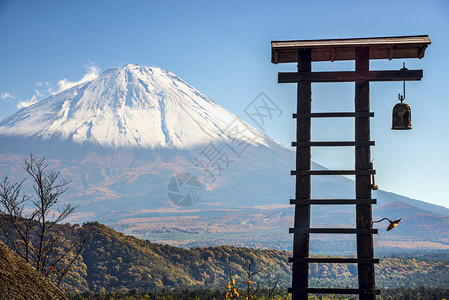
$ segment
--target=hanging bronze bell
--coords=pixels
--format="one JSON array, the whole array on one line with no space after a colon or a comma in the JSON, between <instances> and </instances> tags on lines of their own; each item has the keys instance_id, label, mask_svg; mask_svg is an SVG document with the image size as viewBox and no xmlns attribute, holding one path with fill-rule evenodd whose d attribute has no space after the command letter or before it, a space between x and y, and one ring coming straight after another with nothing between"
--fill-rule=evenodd
<instances>
[{"instance_id":1,"label":"hanging bronze bell","mask_svg":"<svg viewBox=\"0 0 449 300\"><path fill-rule=\"evenodd\" d=\"M392 129L395 130L407 130L412 129L411 124L411 109L409 105L401 102L401 103L396 104L393 109L392 120Z\"/></svg>"},{"instance_id":2,"label":"hanging bronze bell","mask_svg":"<svg viewBox=\"0 0 449 300\"><path fill-rule=\"evenodd\" d=\"M398 98L400 101L400 103L396 104L393 109L392 120L392 129L395 130L407 130L412 129L411 124L411 110L409 105L402 102L405 98L405 81L403 81L403 95L399 94L398 93ZM400 71L407 70L405 63L403 63L403 67Z\"/></svg>"}]
</instances>

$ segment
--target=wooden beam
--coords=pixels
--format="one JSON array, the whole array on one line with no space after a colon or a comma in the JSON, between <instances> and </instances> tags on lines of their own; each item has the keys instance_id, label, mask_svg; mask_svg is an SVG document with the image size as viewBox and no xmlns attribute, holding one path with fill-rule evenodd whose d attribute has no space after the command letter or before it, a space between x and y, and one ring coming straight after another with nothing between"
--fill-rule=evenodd
<instances>
[{"instance_id":1,"label":"wooden beam","mask_svg":"<svg viewBox=\"0 0 449 300\"><path fill-rule=\"evenodd\" d=\"M372 209L371 204L360 204L356 204L356 227L359 232L357 232L357 257L361 259L374 259L373 244L373 237L370 231L372 230ZM356 190L356 199L367 199L371 198L371 179L369 174L364 173L372 170L369 146L360 146L355 148ZM370 109L369 81L361 77L355 81L355 113L368 113ZM359 289L375 290L375 275L374 264L370 263L358 263L358 277ZM370 141L370 119L366 117L355 116L355 142L366 142ZM369 73L369 47L356 48L356 59L355 66L356 73ZM376 296L373 294L360 294L359 300L375 300ZM422 70L419 75L422 76Z\"/></svg>"},{"instance_id":2,"label":"wooden beam","mask_svg":"<svg viewBox=\"0 0 449 300\"><path fill-rule=\"evenodd\" d=\"M422 46L420 50L419 51L418 58L421 59L423 58L425 50L426 50L427 46Z\"/></svg>"},{"instance_id":3,"label":"wooden beam","mask_svg":"<svg viewBox=\"0 0 449 300\"><path fill-rule=\"evenodd\" d=\"M360 228L290 228L288 233L303 233L324 234L367 234L369 235L378 233L378 229Z\"/></svg>"},{"instance_id":4,"label":"wooden beam","mask_svg":"<svg viewBox=\"0 0 449 300\"><path fill-rule=\"evenodd\" d=\"M309 242L310 216L310 205L302 205L295 208L294 223L294 227L306 230L294 234L293 239L293 257L305 258L309 256ZM311 82L307 81L298 81L297 90L297 113L311 113ZM309 283L309 264L302 262L295 262L292 266L292 287L303 289L307 288ZM296 177L295 192L295 198L304 199L311 199L311 179L310 174L305 173ZM296 119L296 141L309 143L311 139L311 118ZM311 166L311 149L309 145L296 150L296 170L310 170ZM297 51L298 67L298 72L305 73L311 72L311 49L300 49ZM292 300L308 300L308 293L303 290L292 294Z\"/></svg>"},{"instance_id":5,"label":"wooden beam","mask_svg":"<svg viewBox=\"0 0 449 300\"><path fill-rule=\"evenodd\" d=\"M369 117L374 117L374 112L364 113L344 112L331 112L327 113L308 113L310 114L302 113L296 113L292 114L292 118L326 118L345 117L354 117L358 116Z\"/></svg>"},{"instance_id":6,"label":"wooden beam","mask_svg":"<svg viewBox=\"0 0 449 300\"><path fill-rule=\"evenodd\" d=\"M423 76L423 70L398 70L396 71L347 71L325 72L282 72L278 73L278 83L295 83L306 80L312 82L344 82L367 81L419 81Z\"/></svg>"},{"instance_id":7,"label":"wooden beam","mask_svg":"<svg viewBox=\"0 0 449 300\"><path fill-rule=\"evenodd\" d=\"M365 142L345 141L324 141L320 142L316 141L312 141L308 143L304 143L292 142L292 147L302 147L306 146L325 147L330 147L349 146L374 146L376 142L372 141Z\"/></svg>"},{"instance_id":8,"label":"wooden beam","mask_svg":"<svg viewBox=\"0 0 449 300\"><path fill-rule=\"evenodd\" d=\"M290 204L303 205L345 205L366 204L376 204L378 200L374 199L290 199Z\"/></svg>"},{"instance_id":9,"label":"wooden beam","mask_svg":"<svg viewBox=\"0 0 449 300\"><path fill-rule=\"evenodd\" d=\"M372 294L373 295L379 295L381 290L377 289L362 289L340 288L305 288L306 292L313 294L351 294L368 295ZM295 292L295 290L299 293L298 289L290 288L288 288L288 292L291 293Z\"/></svg>"},{"instance_id":10,"label":"wooden beam","mask_svg":"<svg viewBox=\"0 0 449 300\"><path fill-rule=\"evenodd\" d=\"M290 174L294 176L307 175L366 175L375 174L375 170L292 170Z\"/></svg>"},{"instance_id":11,"label":"wooden beam","mask_svg":"<svg viewBox=\"0 0 449 300\"><path fill-rule=\"evenodd\" d=\"M365 47L369 49L369 59L392 59L421 58L424 54L420 55L420 51L430 45L431 41L428 36L403 36L401 37L385 37L367 38L345 39L309 40L283 41L271 41L271 49L272 55L270 60L274 63L283 63L298 62L297 51L300 49L307 49L311 50L311 61L327 61L350 60L356 59L356 48Z\"/></svg>"},{"instance_id":12,"label":"wooden beam","mask_svg":"<svg viewBox=\"0 0 449 300\"><path fill-rule=\"evenodd\" d=\"M347 263L351 264L356 263L373 263L377 264L379 263L379 259L367 259L340 257L316 257L300 258L296 258L290 257L288 262L301 262L303 261L309 263Z\"/></svg>"}]
</instances>

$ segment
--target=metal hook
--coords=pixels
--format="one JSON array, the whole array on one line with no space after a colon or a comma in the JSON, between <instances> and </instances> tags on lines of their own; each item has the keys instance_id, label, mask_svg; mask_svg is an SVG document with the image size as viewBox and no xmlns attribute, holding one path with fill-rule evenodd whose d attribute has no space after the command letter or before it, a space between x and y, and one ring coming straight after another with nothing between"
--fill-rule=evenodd
<instances>
[{"instance_id":1,"label":"metal hook","mask_svg":"<svg viewBox=\"0 0 449 300\"><path fill-rule=\"evenodd\" d=\"M373 190L377 190L378 188L378 187L375 183L375 179L374 174L371 174L371 182L372 180L371 189ZM370 163L370 169L373 170L373 162L374 158Z\"/></svg>"},{"instance_id":2,"label":"metal hook","mask_svg":"<svg viewBox=\"0 0 449 300\"><path fill-rule=\"evenodd\" d=\"M401 102L402 103L405 98L405 79L403 82L403 94L402 96L399 92L398 94L398 98ZM405 66L405 62L403 62L403 68L399 70L402 70L400 71L404 70L408 70Z\"/></svg>"}]
</instances>

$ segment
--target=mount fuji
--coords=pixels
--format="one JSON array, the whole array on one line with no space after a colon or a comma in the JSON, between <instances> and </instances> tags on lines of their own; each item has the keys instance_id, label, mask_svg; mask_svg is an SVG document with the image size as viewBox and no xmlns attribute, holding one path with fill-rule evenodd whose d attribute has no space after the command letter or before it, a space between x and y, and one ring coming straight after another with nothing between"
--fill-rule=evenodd
<instances>
[{"instance_id":1,"label":"mount fuji","mask_svg":"<svg viewBox=\"0 0 449 300\"><path fill-rule=\"evenodd\" d=\"M230 141L224 130L236 117L185 82L168 71L157 68L143 67L130 64L120 68L108 70L94 80L59 93L18 112L0 123L0 132L4 135L15 135L40 138L44 140L54 138L64 141L68 140L79 144L90 143L105 147L120 148L140 148L155 149L159 148L182 149L189 149L218 140ZM245 125L254 137L252 143L266 145L276 143L247 124Z\"/></svg>"},{"instance_id":2,"label":"mount fuji","mask_svg":"<svg viewBox=\"0 0 449 300\"><path fill-rule=\"evenodd\" d=\"M126 233L176 245L193 246L224 243L259 247L288 248L292 242L287 233L292 224L292 210L287 201L294 196L294 181L289 174L294 167L295 153L256 129L249 124L220 106L172 73L166 70L129 64L123 67L107 70L91 81L75 86L27 107L0 121L0 175L15 180L24 179L23 160L31 153L45 157L50 166L61 171L62 177L72 181L69 190L61 200L79 205L72 222L98 220ZM375 191L379 209L383 216L408 218L415 223L436 215L440 221L432 225L444 234L434 235L433 246L448 249L449 209L382 191ZM312 179L313 197L354 198L354 181L342 176L323 176ZM318 225L347 225L355 222L354 208L313 207L311 220ZM421 241L428 241L430 237L419 230L414 232L397 230L397 234L380 239L408 243L419 234ZM313 164L313 169L323 169L321 165Z\"/></svg>"}]
</instances>

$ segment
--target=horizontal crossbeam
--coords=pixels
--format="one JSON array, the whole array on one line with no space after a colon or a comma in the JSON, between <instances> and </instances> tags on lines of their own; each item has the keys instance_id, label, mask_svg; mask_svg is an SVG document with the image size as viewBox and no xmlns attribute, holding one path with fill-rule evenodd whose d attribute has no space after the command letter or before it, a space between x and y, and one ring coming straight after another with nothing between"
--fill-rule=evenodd
<instances>
[{"instance_id":1,"label":"horizontal crossbeam","mask_svg":"<svg viewBox=\"0 0 449 300\"><path fill-rule=\"evenodd\" d=\"M348 71L326 72L282 72L278 73L278 83L296 83L300 81L321 82L344 82L367 81L419 81L423 76L423 70L396 70L394 71Z\"/></svg>"},{"instance_id":2,"label":"horizontal crossbeam","mask_svg":"<svg viewBox=\"0 0 449 300\"><path fill-rule=\"evenodd\" d=\"M366 112L356 112L358 113L352 112L328 112L326 113L296 113L292 114L293 119L294 118L324 118L345 117L374 117L374 112L364 113Z\"/></svg>"},{"instance_id":3,"label":"horizontal crossbeam","mask_svg":"<svg viewBox=\"0 0 449 300\"><path fill-rule=\"evenodd\" d=\"M288 293L292 293L293 291L298 292L304 291L308 293L317 294L365 294L363 295L369 294L373 294L377 295L381 294L379 289L361 289L339 288L306 288L302 289L296 288L288 288Z\"/></svg>"},{"instance_id":4,"label":"horizontal crossbeam","mask_svg":"<svg viewBox=\"0 0 449 300\"><path fill-rule=\"evenodd\" d=\"M295 262L316 263L367 263L379 264L379 259L363 258L348 258L326 257L310 257L302 258L294 257L290 257L288 262Z\"/></svg>"},{"instance_id":5,"label":"horizontal crossbeam","mask_svg":"<svg viewBox=\"0 0 449 300\"><path fill-rule=\"evenodd\" d=\"M294 176L297 175L301 176L302 175L365 175L376 174L375 170L292 170L290 174Z\"/></svg>"},{"instance_id":6,"label":"horizontal crossbeam","mask_svg":"<svg viewBox=\"0 0 449 300\"><path fill-rule=\"evenodd\" d=\"M292 142L292 147L311 146L326 147L347 146L374 146L376 142L372 141L357 141L359 142L351 141L329 141L323 142L313 141L311 142L299 142L301 143L296 142Z\"/></svg>"},{"instance_id":7,"label":"horizontal crossbeam","mask_svg":"<svg viewBox=\"0 0 449 300\"><path fill-rule=\"evenodd\" d=\"M377 200L375 199L290 199L290 204L295 205L337 205L368 204L377 204Z\"/></svg>"},{"instance_id":8,"label":"horizontal crossbeam","mask_svg":"<svg viewBox=\"0 0 449 300\"><path fill-rule=\"evenodd\" d=\"M377 234L378 230L376 229L364 228L289 228L289 233L303 233L324 234Z\"/></svg>"}]
</instances>

